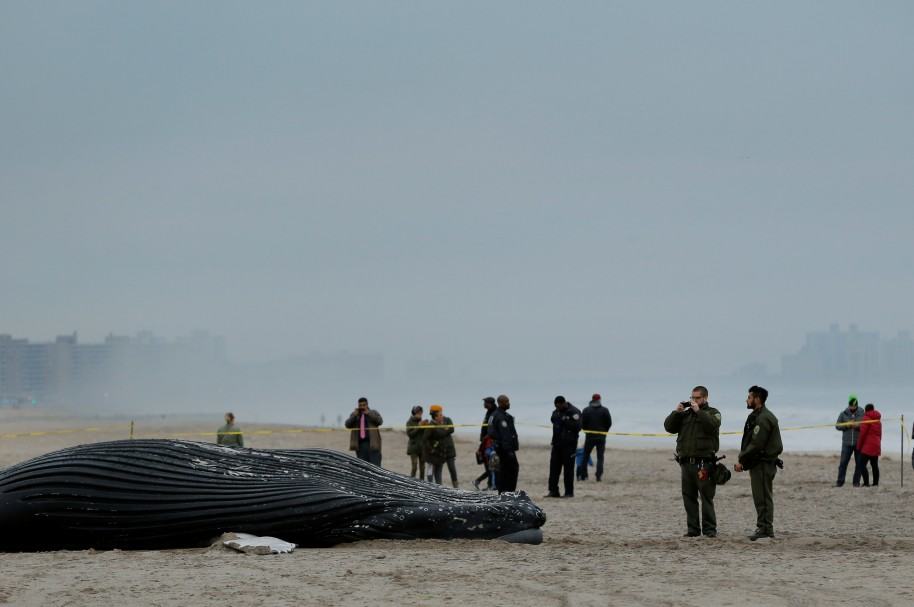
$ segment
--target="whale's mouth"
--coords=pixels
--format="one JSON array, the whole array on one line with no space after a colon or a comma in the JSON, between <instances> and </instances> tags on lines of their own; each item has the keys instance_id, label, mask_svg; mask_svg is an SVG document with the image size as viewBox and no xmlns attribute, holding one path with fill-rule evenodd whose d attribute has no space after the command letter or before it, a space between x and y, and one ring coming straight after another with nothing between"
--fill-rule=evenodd
<instances>
[{"instance_id":1,"label":"whale's mouth","mask_svg":"<svg viewBox=\"0 0 914 607\"><path fill-rule=\"evenodd\" d=\"M526 529L501 536L496 539L512 543L519 543L535 545L541 544L543 540L543 534L541 529L536 528L534 529Z\"/></svg>"}]
</instances>

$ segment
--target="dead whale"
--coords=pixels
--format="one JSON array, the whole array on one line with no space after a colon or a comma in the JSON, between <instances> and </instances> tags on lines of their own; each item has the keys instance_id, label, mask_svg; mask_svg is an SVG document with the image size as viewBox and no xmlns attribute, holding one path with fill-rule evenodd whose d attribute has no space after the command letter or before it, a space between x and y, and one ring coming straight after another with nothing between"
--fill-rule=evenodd
<instances>
[{"instance_id":1,"label":"dead whale","mask_svg":"<svg viewBox=\"0 0 914 607\"><path fill-rule=\"evenodd\" d=\"M541 542L545 514L522 492L499 495L453 490L396 474L336 451L321 449L287 450L232 449L207 443L173 440L126 440L78 446L43 455L0 471L0 551L30 551L64 549L158 549L202 546L226 531L278 537L308 548L368 539L469 538L498 538L531 543Z\"/></svg>"}]
</instances>

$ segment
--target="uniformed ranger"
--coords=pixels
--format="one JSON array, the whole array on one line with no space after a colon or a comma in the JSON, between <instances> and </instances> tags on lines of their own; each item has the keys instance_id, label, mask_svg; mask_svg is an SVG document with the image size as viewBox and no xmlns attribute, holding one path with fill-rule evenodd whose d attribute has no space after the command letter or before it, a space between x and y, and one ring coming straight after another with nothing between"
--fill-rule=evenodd
<instances>
[{"instance_id":1,"label":"uniformed ranger","mask_svg":"<svg viewBox=\"0 0 914 607\"><path fill-rule=\"evenodd\" d=\"M717 524L713 501L716 490L714 470L716 463L716 453L719 448L719 431L721 423L721 413L708 404L708 389L703 386L696 386L692 391L690 401L679 403L674 411L668 415L664 422L664 427L670 434L677 434L677 457L681 470L681 483L683 502L687 517L687 531L684 537L717 536ZM701 504L701 516L699 519L699 496Z\"/></svg>"},{"instance_id":2,"label":"uniformed ranger","mask_svg":"<svg viewBox=\"0 0 914 607\"><path fill-rule=\"evenodd\" d=\"M758 386L753 386L748 390L747 408L752 410L747 419L742 440L739 461L733 468L737 472L748 470L750 474L752 494L757 516L757 529L748 538L753 541L763 538L774 538L773 519L774 508L773 499L773 480L780 461L778 457L783 450L777 417L765 406L768 394L767 390Z\"/></svg>"},{"instance_id":3,"label":"uniformed ranger","mask_svg":"<svg viewBox=\"0 0 914 607\"><path fill-rule=\"evenodd\" d=\"M569 498L574 497L574 466L578 440L582 425L580 410L562 396L556 396L554 400L555 409L551 417L553 428L552 446L548 484L548 494L544 497L560 497L558 485L559 476L564 475L564 497Z\"/></svg>"}]
</instances>

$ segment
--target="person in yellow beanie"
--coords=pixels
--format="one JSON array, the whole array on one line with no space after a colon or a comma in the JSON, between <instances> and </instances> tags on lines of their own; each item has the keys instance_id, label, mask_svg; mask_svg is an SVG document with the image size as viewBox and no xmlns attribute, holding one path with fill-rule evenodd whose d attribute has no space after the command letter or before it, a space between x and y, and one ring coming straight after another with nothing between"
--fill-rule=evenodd
<instances>
[{"instance_id":1,"label":"person in yellow beanie","mask_svg":"<svg viewBox=\"0 0 914 607\"><path fill-rule=\"evenodd\" d=\"M441 484L443 465L447 464L452 483L455 489L459 486L456 467L456 450L452 436L454 432L453 421L449 418L444 416L442 406L438 404L430 405L429 411L431 418L431 426L427 431L426 443L428 447L429 460L433 467L433 476L436 483Z\"/></svg>"}]
</instances>

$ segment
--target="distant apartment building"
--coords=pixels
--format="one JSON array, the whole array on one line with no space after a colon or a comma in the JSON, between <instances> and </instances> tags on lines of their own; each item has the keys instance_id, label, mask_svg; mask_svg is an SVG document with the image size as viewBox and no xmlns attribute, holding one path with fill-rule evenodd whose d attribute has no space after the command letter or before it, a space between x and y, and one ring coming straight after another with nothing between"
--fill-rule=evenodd
<instances>
[{"instance_id":1,"label":"distant apartment building","mask_svg":"<svg viewBox=\"0 0 914 607\"><path fill-rule=\"evenodd\" d=\"M861 331L852 323L845 332L836 324L832 324L827 331L808 333L804 344L797 353L782 357L782 374L785 379L795 381L809 381L826 380L863 382L880 381L895 383L914 383L914 343L909 332L901 332L891 340L881 340L878 332Z\"/></svg>"},{"instance_id":2,"label":"distant apartment building","mask_svg":"<svg viewBox=\"0 0 914 607\"><path fill-rule=\"evenodd\" d=\"M144 331L132 337L109 335L102 343L80 343L76 333L57 337L53 342L39 343L0 334L0 405L53 405L158 411L200 410L236 402L261 403L283 399L287 402L301 401L314 392L380 385L384 378L384 357L379 354L342 352L309 354L266 363L229 364L224 339L201 332L173 340L164 340Z\"/></svg>"},{"instance_id":3,"label":"distant apartment building","mask_svg":"<svg viewBox=\"0 0 914 607\"><path fill-rule=\"evenodd\" d=\"M226 366L224 339L200 332L171 342L158 339L146 332L133 337L108 336L103 343L80 344L76 333L59 337L48 343L34 343L7 335L0 335L0 404L59 404L76 405L132 396L132 392L160 384L193 382L193 376L218 371Z\"/></svg>"}]
</instances>

